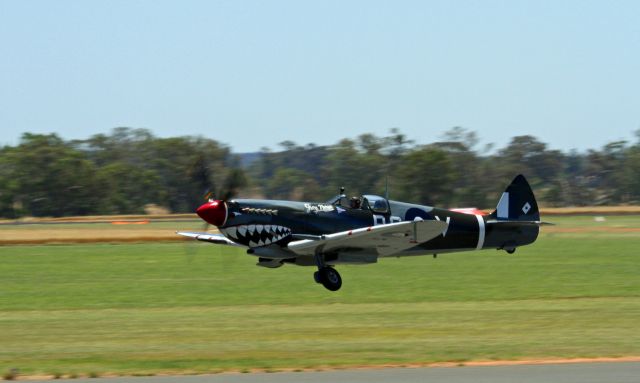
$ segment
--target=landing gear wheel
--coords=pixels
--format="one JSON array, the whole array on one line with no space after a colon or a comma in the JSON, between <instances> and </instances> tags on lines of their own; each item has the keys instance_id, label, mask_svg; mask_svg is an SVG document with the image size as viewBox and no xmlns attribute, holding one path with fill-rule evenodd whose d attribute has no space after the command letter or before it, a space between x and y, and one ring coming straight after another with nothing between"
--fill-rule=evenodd
<instances>
[{"instance_id":1,"label":"landing gear wheel","mask_svg":"<svg viewBox=\"0 0 640 383\"><path fill-rule=\"evenodd\" d=\"M509 249L505 250L508 254L512 254L515 253L516 249L514 247L513 249Z\"/></svg>"},{"instance_id":2,"label":"landing gear wheel","mask_svg":"<svg viewBox=\"0 0 640 383\"><path fill-rule=\"evenodd\" d=\"M336 291L340 289L342 282L340 275L336 270L330 267L323 267L318 271L314 274L314 278L318 283L322 283L325 288L331 291Z\"/></svg>"}]
</instances>

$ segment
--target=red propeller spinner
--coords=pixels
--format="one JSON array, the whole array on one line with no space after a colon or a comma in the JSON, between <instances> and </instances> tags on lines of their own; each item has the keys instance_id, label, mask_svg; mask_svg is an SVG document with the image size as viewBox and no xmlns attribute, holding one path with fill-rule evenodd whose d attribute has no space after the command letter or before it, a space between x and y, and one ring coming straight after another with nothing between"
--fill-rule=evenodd
<instances>
[{"instance_id":1,"label":"red propeller spinner","mask_svg":"<svg viewBox=\"0 0 640 383\"><path fill-rule=\"evenodd\" d=\"M205 221L213 225L218 226L222 226L226 223L227 217L227 210L226 203L221 200L214 200L206 203L200 206L196 211L199 217L200 217Z\"/></svg>"}]
</instances>

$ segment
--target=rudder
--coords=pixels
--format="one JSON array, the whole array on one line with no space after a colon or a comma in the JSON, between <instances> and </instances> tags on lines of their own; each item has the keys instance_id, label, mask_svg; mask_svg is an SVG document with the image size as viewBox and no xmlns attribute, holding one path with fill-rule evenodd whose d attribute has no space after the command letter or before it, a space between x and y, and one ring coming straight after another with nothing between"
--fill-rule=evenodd
<instances>
[{"instance_id":1,"label":"rudder","mask_svg":"<svg viewBox=\"0 0 640 383\"><path fill-rule=\"evenodd\" d=\"M515 177L515 178L502 194L495 211L491 213L490 217L494 219L508 221L540 221L540 216L538 206L531 188L524 176L521 174Z\"/></svg>"}]
</instances>

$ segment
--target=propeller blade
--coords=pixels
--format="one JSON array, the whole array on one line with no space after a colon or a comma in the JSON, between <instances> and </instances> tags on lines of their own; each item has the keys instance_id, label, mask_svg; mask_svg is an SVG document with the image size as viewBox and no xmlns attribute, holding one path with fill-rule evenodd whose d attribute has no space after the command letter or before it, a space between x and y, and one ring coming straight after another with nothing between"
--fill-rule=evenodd
<instances>
[{"instance_id":1,"label":"propeller blade","mask_svg":"<svg viewBox=\"0 0 640 383\"><path fill-rule=\"evenodd\" d=\"M191 239L185 242L184 251L187 263L192 263L195 259L197 255L199 246L204 245L198 241ZM201 229L202 232L208 232L211 225L205 221Z\"/></svg>"},{"instance_id":2,"label":"propeller blade","mask_svg":"<svg viewBox=\"0 0 640 383\"><path fill-rule=\"evenodd\" d=\"M223 201L227 201L233 198L236 194L240 188L246 186L247 182L245 175L243 170L239 168L231 168L228 173L223 184L223 187L218 194Z\"/></svg>"}]
</instances>

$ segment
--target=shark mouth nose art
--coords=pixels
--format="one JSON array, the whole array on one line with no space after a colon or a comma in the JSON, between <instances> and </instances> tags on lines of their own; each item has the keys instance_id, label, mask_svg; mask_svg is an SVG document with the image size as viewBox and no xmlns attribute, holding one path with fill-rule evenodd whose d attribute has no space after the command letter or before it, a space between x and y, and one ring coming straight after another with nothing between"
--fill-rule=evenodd
<instances>
[{"instance_id":1,"label":"shark mouth nose art","mask_svg":"<svg viewBox=\"0 0 640 383\"><path fill-rule=\"evenodd\" d=\"M275 225L263 225L257 224L255 225L244 225L228 227L220 230L224 235L232 240L241 243L246 244L250 247L256 247L265 246L277 242L291 234L291 230L286 227Z\"/></svg>"}]
</instances>

